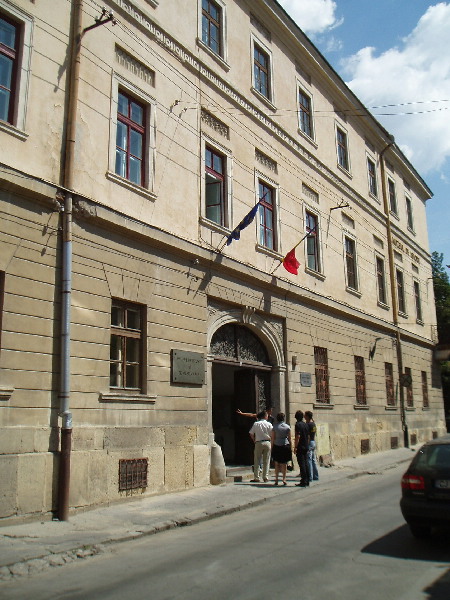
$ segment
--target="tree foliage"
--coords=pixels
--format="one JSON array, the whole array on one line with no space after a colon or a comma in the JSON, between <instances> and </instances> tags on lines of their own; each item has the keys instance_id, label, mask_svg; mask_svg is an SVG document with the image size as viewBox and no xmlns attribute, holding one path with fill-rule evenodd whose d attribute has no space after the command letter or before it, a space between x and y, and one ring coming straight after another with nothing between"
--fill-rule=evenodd
<instances>
[{"instance_id":1,"label":"tree foliage","mask_svg":"<svg viewBox=\"0 0 450 600\"><path fill-rule=\"evenodd\" d=\"M436 307L438 338L440 344L450 344L450 283L448 274L446 270L447 267L443 264L443 253L432 252L432 267L433 283Z\"/></svg>"}]
</instances>

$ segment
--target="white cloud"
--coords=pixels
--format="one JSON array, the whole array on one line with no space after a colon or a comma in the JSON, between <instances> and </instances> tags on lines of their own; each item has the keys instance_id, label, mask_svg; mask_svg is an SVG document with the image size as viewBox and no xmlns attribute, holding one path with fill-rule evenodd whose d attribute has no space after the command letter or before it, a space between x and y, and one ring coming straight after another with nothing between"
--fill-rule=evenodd
<instances>
[{"instance_id":1,"label":"white cloud","mask_svg":"<svg viewBox=\"0 0 450 600\"><path fill-rule=\"evenodd\" d=\"M397 142L407 156L421 173L440 171L450 157L450 43L450 3L442 2L428 8L410 35L403 39L401 44L377 56L374 48L366 47L343 62L344 72L351 79L347 83L366 106L399 105L371 110L388 130L394 134ZM380 113L395 113L400 116L385 116ZM401 116L400 113L415 113Z\"/></svg>"},{"instance_id":2,"label":"white cloud","mask_svg":"<svg viewBox=\"0 0 450 600\"><path fill-rule=\"evenodd\" d=\"M304 32L310 35L317 34L332 29L340 24L335 15L336 7L336 2L333 0L279 0L281 4L291 17Z\"/></svg>"}]
</instances>

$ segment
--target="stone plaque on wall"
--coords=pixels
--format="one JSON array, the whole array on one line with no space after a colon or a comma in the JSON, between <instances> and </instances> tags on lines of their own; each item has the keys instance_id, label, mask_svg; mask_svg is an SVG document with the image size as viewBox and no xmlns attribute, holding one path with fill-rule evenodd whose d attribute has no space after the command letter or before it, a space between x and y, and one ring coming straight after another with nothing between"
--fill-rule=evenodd
<instances>
[{"instance_id":1,"label":"stone plaque on wall","mask_svg":"<svg viewBox=\"0 0 450 600\"><path fill-rule=\"evenodd\" d=\"M300 380L301 386L310 387L312 386L312 380L311 373L305 372L301 372L300 375Z\"/></svg>"},{"instance_id":2,"label":"stone plaque on wall","mask_svg":"<svg viewBox=\"0 0 450 600\"><path fill-rule=\"evenodd\" d=\"M182 383L200 385L205 384L205 358L204 354L200 353L178 350L172 350L172 382L177 383Z\"/></svg>"}]
</instances>

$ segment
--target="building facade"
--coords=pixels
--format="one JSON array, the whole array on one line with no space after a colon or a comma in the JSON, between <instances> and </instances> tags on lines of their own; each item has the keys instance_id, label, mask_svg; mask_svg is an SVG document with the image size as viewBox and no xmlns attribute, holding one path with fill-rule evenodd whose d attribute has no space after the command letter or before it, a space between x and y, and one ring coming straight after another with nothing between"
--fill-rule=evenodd
<instances>
[{"instance_id":1,"label":"building facade","mask_svg":"<svg viewBox=\"0 0 450 600\"><path fill-rule=\"evenodd\" d=\"M105 11L96 1L0 0L0 518L56 512L66 519L68 510L143 495L209 485L212 447L219 445L226 464L250 464L249 421L237 414L270 407L286 412L292 424L297 409L313 410L319 430L319 453L339 458L421 442L446 431L441 390L433 357L436 328L425 206L432 193L385 129L372 117L278 3L271 0L108 0Z\"/></svg>"}]
</instances>

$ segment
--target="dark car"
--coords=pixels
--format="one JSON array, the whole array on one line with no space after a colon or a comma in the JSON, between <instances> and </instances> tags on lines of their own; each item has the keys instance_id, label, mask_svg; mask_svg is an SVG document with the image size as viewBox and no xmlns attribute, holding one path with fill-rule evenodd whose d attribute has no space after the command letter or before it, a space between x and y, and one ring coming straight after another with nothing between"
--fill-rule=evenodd
<instances>
[{"instance_id":1,"label":"dark car","mask_svg":"<svg viewBox=\"0 0 450 600\"><path fill-rule=\"evenodd\" d=\"M431 534L433 527L450 527L450 434L428 442L418 451L401 480L402 496L400 505L403 516L408 524L413 535L418 538L425 538Z\"/></svg>"}]
</instances>

